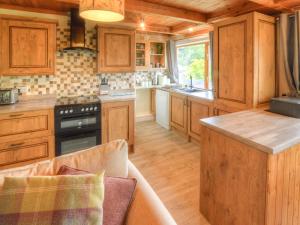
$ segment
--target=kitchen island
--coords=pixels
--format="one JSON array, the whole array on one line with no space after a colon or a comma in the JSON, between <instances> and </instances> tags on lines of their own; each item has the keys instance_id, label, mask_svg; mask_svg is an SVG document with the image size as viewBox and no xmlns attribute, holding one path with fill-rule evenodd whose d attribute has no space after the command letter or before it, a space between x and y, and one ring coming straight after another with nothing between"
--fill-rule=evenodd
<instances>
[{"instance_id":1,"label":"kitchen island","mask_svg":"<svg viewBox=\"0 0 300 225\"><path fill-rule=\"evenodd\" d=\"M212 225L277 225L300 224L300 120L260 110L250 110L201 120L202 127L201 160L200 205L201 212Z\"/></svg>"}]
</instances>

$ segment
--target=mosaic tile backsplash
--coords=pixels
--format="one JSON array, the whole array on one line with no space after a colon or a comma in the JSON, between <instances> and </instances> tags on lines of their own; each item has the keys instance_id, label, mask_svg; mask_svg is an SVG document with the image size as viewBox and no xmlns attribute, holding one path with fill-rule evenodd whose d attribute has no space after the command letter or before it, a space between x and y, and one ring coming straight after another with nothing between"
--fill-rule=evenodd
<instances>
[{"instance_id":1,"label":"mosaic tile backsplash","mask_svg":"<svg viewBox=\"0 0 300 225\"><path fill-rule=\"evenodd\" d=\"M57 28L57 48L58 50L56 54L56 75L52 75L12 76L0 76L0 88L19 87L27 87L28 90L27 95L39 95L54 94L58 97L67 96L73 96L97 94L99 90L101 78L108 78L108 83L111 89L115 90L120 89L131 89L135 88L135 84L153 77L155 72L118 73L106 74L96 74L96 52L86 51L62 51L62 49L68 47L69 43L70 30L69 23L69 17L64 17L65 22L60 22ZM88 48L96 49L96 29L93 27L86 30L86 42Z\"/></svg>"}]
</instances>

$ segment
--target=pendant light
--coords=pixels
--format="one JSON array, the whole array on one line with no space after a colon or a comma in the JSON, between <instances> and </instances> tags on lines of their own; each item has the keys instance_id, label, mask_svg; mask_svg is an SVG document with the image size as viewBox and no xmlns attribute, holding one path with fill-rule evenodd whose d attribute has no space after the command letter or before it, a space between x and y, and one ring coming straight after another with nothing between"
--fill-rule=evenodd
<instances>
[{"instance_id":1,"label":"pendant light","mask_svg":"<svg viewBox=\"0 0 300 225\"><path fill-rule=\"evenodd\" d=\"M125 0L80 0L80 16L85 19L100 22L116 22L120 21L124 19L124 10Z\"/></svg>"}]
</instances>

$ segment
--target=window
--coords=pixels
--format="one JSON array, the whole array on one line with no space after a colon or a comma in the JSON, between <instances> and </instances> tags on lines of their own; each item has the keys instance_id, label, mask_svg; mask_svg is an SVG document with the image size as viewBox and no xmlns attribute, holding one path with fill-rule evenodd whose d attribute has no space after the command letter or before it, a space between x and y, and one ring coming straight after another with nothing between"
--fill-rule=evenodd
<instances>
[{"instance_id":1,"label":"window","mask_svg":"<svg viewBox=\"0 0 300 225\"><path fill-rule=\"evenodd\" d=\"M191 42L191 43L186 42L183 44L177 43L177 57L179 77L179 84L190 86L191 84L191 77L192 79L192 86L197 88L206 89L212 89L212 81L210 69L209 54L209 43L206 39L206 41Z\"/></svg>"}]
</instances>

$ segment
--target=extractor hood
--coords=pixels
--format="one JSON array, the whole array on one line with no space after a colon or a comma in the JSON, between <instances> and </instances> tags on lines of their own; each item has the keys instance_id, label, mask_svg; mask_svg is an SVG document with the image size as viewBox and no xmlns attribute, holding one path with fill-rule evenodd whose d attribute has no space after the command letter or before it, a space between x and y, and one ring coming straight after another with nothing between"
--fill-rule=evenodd
<instances>
[{"instance_id":1,"label":"extractor hood","mask_svg":"<svg viewBox=\"0 0 300 225\"><path fill-rule=\"evenodd\" d=\"M79 10L74 8L75 9L71 9L71 15L70 34L70 43L69 47L64 49L64 51L79 50L84 50L93 51L97 51L94 49L88 48L86 47L85 32L85 20L79 16Z\"/></svg>"}]
</instances>

